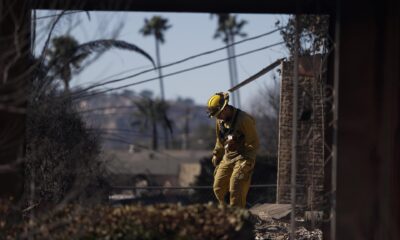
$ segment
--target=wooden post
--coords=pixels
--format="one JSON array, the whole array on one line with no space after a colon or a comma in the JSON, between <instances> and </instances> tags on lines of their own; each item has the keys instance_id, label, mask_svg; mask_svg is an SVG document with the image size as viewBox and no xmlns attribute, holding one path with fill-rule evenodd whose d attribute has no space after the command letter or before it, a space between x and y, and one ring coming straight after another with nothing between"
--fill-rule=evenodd
<instances>
[{"instance_id":1,"label":"wooden post","mask_svg":"<svg viewBox=\"0 0 400 240\"><path fill-rule=\"evenodd\" d=\"M400 238L400 210L399 206L400 198L400 92L400 18L398 14L398 2L394 0L384 0L379 2L353 1L342 2L340 20L340 39L339 98L337 149L336 227L336 239L350 239L354 240L369 239L383 239L392 240Z\"/></svg>"},{"instance_id":2,"label":"wooden post","mask_svg":"<svg viewBox=\"0 0 400 240\"><path fill-rule=\"evenodd\" d=\"M31 75L29 74L30 60L30 30L31 24L30 11L27 5L27 1L21 0L0 0L0 97L0 196L5 197L13 196L15 198L19 198L23 188L23 174L21 166L24 149L24 141L25 135L27 92L28 80Z\"/></svg>"}]
</instances>

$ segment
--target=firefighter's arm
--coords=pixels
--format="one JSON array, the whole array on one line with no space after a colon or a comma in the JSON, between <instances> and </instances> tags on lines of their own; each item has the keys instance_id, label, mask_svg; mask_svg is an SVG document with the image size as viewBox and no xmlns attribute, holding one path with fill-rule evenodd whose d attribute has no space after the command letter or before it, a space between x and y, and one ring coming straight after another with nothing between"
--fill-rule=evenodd
<instances>
[{"instance_id":1,"label":"firefighter's arm","mask_svg":"<svg viewBox=\"0 0 400 240\"><path fill-rule=\"evenodd\" d=\"M259 147L259 140L255 124L255 120L251 117L250 116L246 116L241 123L240 127L241 131L244 135L244 155L249 158L254 159L256 158L257 151Z\"/></svg>"},{"instance_id":2,"label":"firefighter's arm","mask_svg":"<svg viewBox=\"0 0 400 240\"><path fill-rule=\"evenodd\" d=\"M221 160L222 160L224 153L224 148L218 136L219 130L219 126L220 125L216 124L216 143L213 152L212 162L214 166L218 165Z\"/></svg>"}]
</instances>

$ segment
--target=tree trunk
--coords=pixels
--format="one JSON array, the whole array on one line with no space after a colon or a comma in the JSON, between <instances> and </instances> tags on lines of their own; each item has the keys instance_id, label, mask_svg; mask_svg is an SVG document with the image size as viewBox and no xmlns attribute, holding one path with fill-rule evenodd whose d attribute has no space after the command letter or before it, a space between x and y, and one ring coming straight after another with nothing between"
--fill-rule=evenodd
<instances>
[{"instance_id":1,"label":"tree trunk","mask_svg":"<svg viewBox=\"0 0 400 240\"><path fill-rule=\"evenodd\" d=\"M67 98L70 94L69 85L69 79L63 79L64 85L64 94Z\"/></svg>"},{"instance_id":2,"label":"tree trunk","mask_svg":"<svg viewBox=\"0 0 400 240\"><path fill-rule=\"evenodd\" d=\"M162 73L160 56L160 52L159 48L160 42L156 37L156 58L158 70L160 85L160 90L161 98L163 102L165 101L165 97L163 80ZM164 144L166 149L170 148L169 147L168 136L168 132L166 128L164 126L163 130L164 136Z\"/></svg>"},{"instance_id":3,"label":"tree trunk","mask_svg":"<svg viewBox=\"0 0 400 240\"><path fill-rule=\"evenodd\" d=\"M159 46L160 42L156 37L156 57L158 72L159 76L160 88L160 92L162 101L165 101L165 97L163 81L161 65L160 54Z\"/></svg>"},{"instance_id":4,"label":"tree trunk","mask_svg":"<svg viewBox=\"0 0 400 240\"><path fill-rule=\"evenodd\" d=\"M158 148L158 135L156 122L154 118L154 115L151 121L152 123L152 148L153 150L157 150Z\"/></svg>"}]
</instances>

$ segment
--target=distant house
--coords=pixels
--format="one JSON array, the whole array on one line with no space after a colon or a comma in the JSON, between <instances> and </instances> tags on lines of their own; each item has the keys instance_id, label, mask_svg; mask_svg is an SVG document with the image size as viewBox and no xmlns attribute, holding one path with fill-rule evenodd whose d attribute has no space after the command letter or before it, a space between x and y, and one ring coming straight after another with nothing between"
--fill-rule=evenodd
<instances>
[{"instance_id":1,"label":"distant house","mask_svg":"<svg viewBox=\"0 0 400 240\"><path fill-rule=\"evenodd\" d=\"M175 186L187 186L192 183L200 172L200 160L205 157L210 157L210 151L196 150L179 151L175 150L160 151L142 150L138 152L130 151L112 150L105 152L106 158L106 167L109 177L110 183L115 186L134 186L136 181L146 179L149 186L162 186L166 185Z\"/></svg>"}]
</instances>

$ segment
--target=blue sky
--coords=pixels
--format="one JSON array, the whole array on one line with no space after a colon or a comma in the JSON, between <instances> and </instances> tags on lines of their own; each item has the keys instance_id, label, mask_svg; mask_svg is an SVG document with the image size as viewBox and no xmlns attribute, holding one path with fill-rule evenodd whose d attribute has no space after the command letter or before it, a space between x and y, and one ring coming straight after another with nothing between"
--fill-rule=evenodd
<instances>
[{"instance_id":1,"label":"blue sky","mask_svg":"<svg viewBox=\"0 0 400 240\"><path fill-rule=\"evenodd\" d=\"M116 39L127 41L138 46L155 58L155 43L153 37L144 37L138 32L144 23L144 19L157 15L167 18L172 26L165 34L165 42L161 47L161 61L163 65L183 59L193 55L225 46L221 39L213 39L218 19L206 13L172 13L140 12L90 12L90 20L85 12L65 15L57 25L53 36L68 33L73 36L81 43L98 39L110 39L118 32ZM226 61L206 67L165 78L164 82L166 99L191 98L198 104L205 104L212 94L219 91L225 91L230 88L228 65ZM136 53L114 49L109 51L72 80L71 87L86 86L106 80L110 80L130 75L151 68L150 62ZM287 56L287 51L283 44L268 49L237 58L239 81L246 79L279 58ZM287 15L253 14L238 14L238 20L243 19L249 21L242 30L251 37L265 33L275 29L276 20L286 22ZM260 88L271 80L271 72L240 89L242 108L250 110L252 101L258 93ZM215 53L163 69L163 75L228 57L225 49ZM279 31L261 38L236 45L236 55L282 41ZM44 37L48 32L48 25L52 18L37 19L37 31L36 52L41 51L44 41ZM128 88L137 92L144 90L152 90L158 97L160 93L158 80ZM108 85L104 88L114 87L156 77L158 72L154 71L112 85ZM37 16L46 16L60 12L38 11Z\"/></svg>"}]
</instances>

